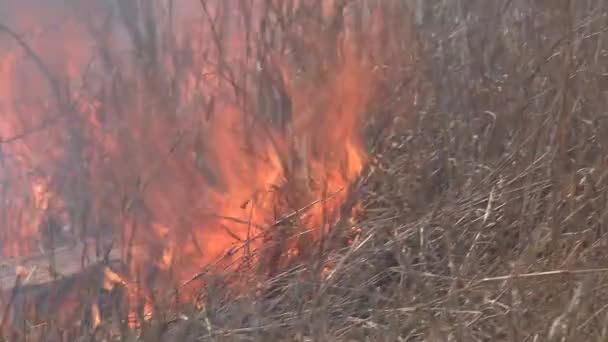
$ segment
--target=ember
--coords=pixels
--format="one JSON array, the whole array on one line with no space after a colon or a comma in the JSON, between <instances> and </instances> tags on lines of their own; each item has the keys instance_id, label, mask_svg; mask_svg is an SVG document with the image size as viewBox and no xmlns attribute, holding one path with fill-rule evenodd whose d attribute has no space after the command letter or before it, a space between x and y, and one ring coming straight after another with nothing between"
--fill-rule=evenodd
<instances>
[{"instance_id":1,"label":"ember","mask_svg":"<svg viewBox=\"0 0 608 342\"><path fill-rule=\"evenodd\" d=\"M179 290L180 301L192 300L201 270L235 268L240 259L271 270L300 252L302 243L320 238L339 219L351 185L360 174L367 160L361 134L380 77L374 67L380 50L374 38L381 37L383 6L337 1L193 1L117 1L114 6L105 1L88 0L71 6L59 1L26 1L0 5L0 13L11 13L0 18L0 223L0 254L15 264L24 265L34 257L46 259L47 279L63 279L76 271L103 264L96 287L111 291L117 286L126 288L131 316L153 311L152 300ZM88 307L92 328L103 320L102 306L95 302ZM60 298L65 301L78 301L74 284ZM57 248L68 248L74 257L58 260Z\"/></svg>"}]
</instances>

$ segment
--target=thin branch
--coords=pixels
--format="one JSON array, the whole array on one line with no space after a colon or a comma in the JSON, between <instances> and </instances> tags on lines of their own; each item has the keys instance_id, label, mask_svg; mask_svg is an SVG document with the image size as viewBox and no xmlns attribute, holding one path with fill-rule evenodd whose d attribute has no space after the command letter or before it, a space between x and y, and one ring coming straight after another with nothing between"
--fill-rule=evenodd
<instances>
[{"instance_id":1,"label":"thin branch","mask_svg":"<svg viewBox=\"0 0 608 342\"><path fill-rule=\"evenodd\" d=\"M49 69L40 57L20 35L4 24L0 23L0 32L3 32L17 42L17 43L34 62L48 83L55 97L60 108L64 105L61 89L57 80L53 76ZM42 124L41 124L9 138L4 138L0 137L0 145L3 144L11 143L48 127L58 121L60 114L46 119Z\"/></svg>"},{"instance_id":2,"label":"thin branch","mask_svg":"<svg viewBox=\"0 0 608 342\"><path fill-rule=\"evenodd\" d=\"M592 269L570 270L556 270L550 271L529 273L519 274L515 274L493 277L482 278L479 282L480 283L498 281L502 281L506 280L522 278L531 278L548 276L565 275L578 275L583 274L604 273L608 272L608 268L600 268L596 269Z\"/></svg>"},{"instance_id":3,"label":"thin branch","mask_svg":"<svg viewBox=\"0 0 608 342\"><path fill-rule=\"evenodd\" d=\"M31 135L41 131L55 124L59 121L60 116L56 115L48 118L38 125L34 127L28 129L15 135L11 136L7 138L2 138L0 135L0 145L13 143L17 141L25 138Z\"/></svg>"},{"instance_id":4,"label":"thin branch","mask_svg":"<svg viewBox=\"0 0 608 342\"><path fill-rule=\"evenodd\" d=\"M208 265L200 272L195 275L191 278L180 285L177 289L181 289L206 275L211 269L211 267L217 265L229 256L233 255L240 250L248 247L250 241L256 240L264 236L266 230L278 226L285 222L286 222L308 210L312 207L320 203L324 203L337 196L344 189L342 188L328 196L322 198L314 201L303 207L285 216L269 225L259 234L247 240L238 247L232 249L213 263Z\"/></svg>"},{"instance_id":5,"label":"thin branch","mask_svg":"<svg viewBox=\"0 0 608 342\"><path fill-rule=\"evenodd\" d=\"M62 103L61 99L62 99L59 83L53 76L49 69L40 57L29 45L22 37L10 28L4 24L0 23L0 32L3 32L15 40L18 44L35 63L49 84L57 99L60 104Z\"/></svg>"}]
</instances>

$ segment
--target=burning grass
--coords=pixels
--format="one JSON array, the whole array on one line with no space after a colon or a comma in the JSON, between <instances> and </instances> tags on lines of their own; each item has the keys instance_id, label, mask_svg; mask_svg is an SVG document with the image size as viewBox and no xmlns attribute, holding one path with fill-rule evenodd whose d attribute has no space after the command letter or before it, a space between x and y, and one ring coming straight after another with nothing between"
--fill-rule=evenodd
<instances>
[{"instance_id":1,"label":"burning grass","mask_svg":"<svg viewBox=\"0 0 608 342\"><path fill-rule=\"evenodd\" d=\"M0 84L5 94L32 76L48 83L42 90L31 86L10 109L19 113L44 113L50 116L14 115L8 125L16 134L2 134L4 197L14 198L3 210L3 250L10 256L24 255L44 235L50 248L74 235L89 255L96 245L102 255L72 277L56 276L51 287L23 284L8 292L12 308L24 308L24 298L46 298L72 304L64 318L32 320L15 312L3 314L3 332L19 336L23 331L42 340L247 341L573 341L606 339L606 236L603 211L606 207L605 64L606 6L599 0L545 2L464 0L434 1L327 1L194 2L184 7L161 7L125 0L104 20L91 21L90 33L104 73L93 77L95 66L89 69L87 81L71 89L65 83L84 65L91 65L85 49L65 48L82 63L77 67L36 47L34 34L11 28L6 44L21 44L21 50L39 68ZM179 11L200 13L203 25L182 27L171 22L190 23ZM106 33L112 20L122 20L124 42ZM3 70L18 62L10 53L1 60ZM33 208L27 215L9 215L9 209ZM124 46L131 47L129 59L114 54ZM35 98L41 92L50 96L55 107ZM7 247L8 236L23 242ZM107 254L108 246L119 247L117 255ZM80 300L64 299L81 292ZM58 269L51 257L47 268Z\"/></svg>"}]
</instances>

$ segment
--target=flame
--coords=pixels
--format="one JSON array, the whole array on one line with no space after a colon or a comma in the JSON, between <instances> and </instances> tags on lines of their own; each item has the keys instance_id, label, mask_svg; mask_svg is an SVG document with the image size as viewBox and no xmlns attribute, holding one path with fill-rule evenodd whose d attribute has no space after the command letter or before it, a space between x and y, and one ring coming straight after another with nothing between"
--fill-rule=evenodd
<instances>
[{"instance_id":1,"label":"flame","mask_svg":"<svg viewBox=\"0 0 608 342\"><path fill-rule=\"evenodd\" d=\"M342 15L345 19L342 30L324 31L315 20L303 20L301 25L270 32L265 26L274 20L262 3L245 11L231 2L188 0L177 6L171 26L153 1L137 7L134 2L122 1L115 10L130 18L117 25L103 22L79 20L77 15L66 16L54 6L63 23L58 31L41 30L37 19L51 15L15 10L15 32L34 32L20 37L27 41L29 51L8 35L0 36L0 178L4 207L19 210L3 216L1 254L7 256L30 256L41 239L41 226L49 217L76 229L81 239L102 236L113 241L125 267L118 272L105 268L102 287L111 289L118 285L127 287L132 318L137 302L156 291L167 292L188 282L209 265L225 267L246 256L262 263L261 254L251 253L282 229L275 224L292 212L303 233L316 240L339 218L341 205L347 200L349 186L357 179L367 161L362 132L370 104L376 96L378 80L364 42L365 33L351 25L352 17L334 1L323 1L322 17L329 28ZM298 10L315 2L298 1L277 6L281 15L296 16ZM88 0L74 10L86 12L101 3ZM299 250L293 245L281 252L285 257L298 255ZM157 26L140 28L146 25L146 14L155 18ZM100 324L99 306L93 312L94 325ZM182 289L181 298L188 301L195 294ZM144 299L145 314L152 312L151 302ZM272 41L272 35L284 36L284 41ZM218 42L218 31L226 35Z\"/></svg>"},{"instance_id":2,"label":"flame","mask_svg":"<svg viewBox=\"0 0 608 342\"><path fill-rule=\"evenodd\" d=\"M91 324L93 329L95 329L100 326L102 321L101 319L101 315L99 306L97 303L93 303L91 309Z\"/></svg>"}]
</instances>

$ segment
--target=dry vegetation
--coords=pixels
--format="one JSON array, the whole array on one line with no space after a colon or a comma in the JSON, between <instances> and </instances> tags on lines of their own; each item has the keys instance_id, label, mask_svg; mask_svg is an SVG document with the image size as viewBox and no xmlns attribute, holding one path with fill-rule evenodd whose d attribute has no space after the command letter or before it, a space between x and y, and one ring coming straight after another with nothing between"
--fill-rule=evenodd
<instances>
[{"instance_id":1,"label":"dry vegetation","mask_svg":"<svg viewBox=\"0 0 608 342\"><path fill-rule=\"evenodd\" d=\"M351 222L339 222L320 247L248 291L227 289L226 282L243 281L243 273L203 274L206 284L201 296L204 309L184 308L178 317L156 317L141 328L143 341L604 341L608 339L608 224L606 216L608 209L608 113L608 4L604 1L447 0L405 1L387 1L392 12L389 27L416 35L407 37L386 66L385 98L374 106L367 134L373 160L350 195L363 203L355 224L362 232L349 246L341 242ZM106 338L109 327L104 325L81 340ZM136 340L126 332L119 339ZM329 271L321 272L322 265L330 265ZM410 13L416 24L410 29Z\"/></svg>"}]
</instances>

